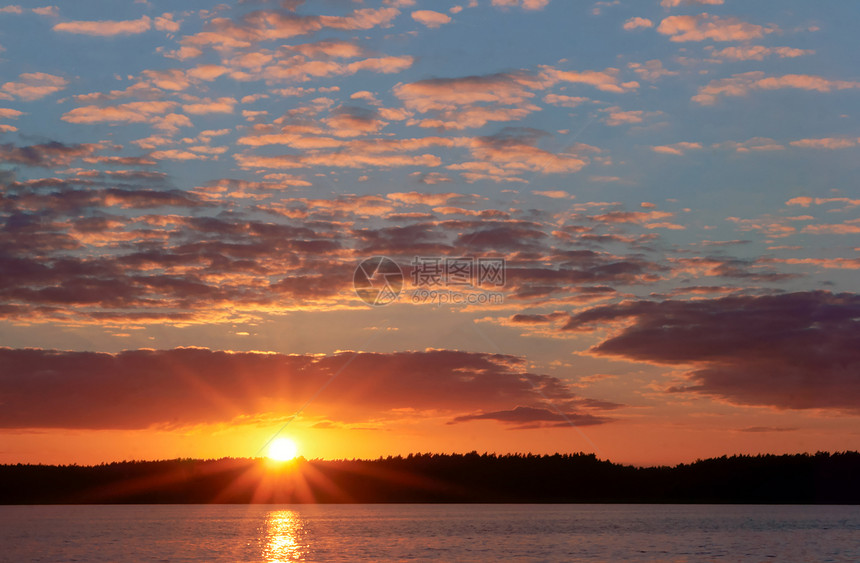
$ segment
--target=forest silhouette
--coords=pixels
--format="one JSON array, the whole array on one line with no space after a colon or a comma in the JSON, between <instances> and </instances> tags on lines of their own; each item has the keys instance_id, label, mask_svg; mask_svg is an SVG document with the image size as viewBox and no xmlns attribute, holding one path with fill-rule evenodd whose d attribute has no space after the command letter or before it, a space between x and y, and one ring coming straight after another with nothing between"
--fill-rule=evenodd
<instances>
[{"instance_id":1,"label":"forest silhouette","mask_svg":"<svg viewBox=\"0 0 860 563\"><path fill-rule=\"evenodd\" d=\"M225 458L216 460L179 459L160 461L124 461L93 466L13 464L0 466L0 504L147 503L633 503L781 503L860 504L860 452L851 452L784 455L726 456L673 466L638 467L601 460L592 454L516 455L476 454L414 454L370 460L295 460L278 464L270 460Z\"/></svg>"}]
</instances>

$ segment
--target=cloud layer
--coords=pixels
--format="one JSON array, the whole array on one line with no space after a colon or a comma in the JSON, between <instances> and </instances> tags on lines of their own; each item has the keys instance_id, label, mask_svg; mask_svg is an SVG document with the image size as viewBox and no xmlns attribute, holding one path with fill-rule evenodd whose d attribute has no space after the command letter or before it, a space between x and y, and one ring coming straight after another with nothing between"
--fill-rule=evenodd
<instances>
[{"instance_id":1,"label":"cloud layer","mask_svg":"<svg viewBox=\"0 0 860 563\"><path fill-rule=\"evenodd\" d=\"M579 406L588 411L603 404L577 398L560 379L527 372L522 357L443 350L392 353L346 352L327 356L213 351L197 348L162 350L132 350L117 354L0 348L0 359L5 367L0 377L0 394L5 405L0 413L0 428L113 428L184 427L202 423L253 422L261 417L270 420L287 420L310 400L306 415L318 419L349 422L470 412L453 421L493 419L505 422L558 422L558 418L548 414L524 417L519 414L547 412L547 405L557 401L564 409ZM610 419L585 413L570 413L578 424L608 423ZM519 415L503 418L492 410L507 407Z\"/></svg>"},{"instance_id":2,"label":"cloud layer","mask_svg":"<svg viewBox=\"0 0 860 563\"><path fill-rule=\"evenodd\" d=\"M609 323L625 322L624 328L592 348L592 353L658 364L692 366L688 384L672 388L677 392L688 392L719 397L738 404L772 406L783 409L835 409L860 413L860 296L853 294L833 294L826 292L802 292L768 296L742 296L692 301L630 302L594 308L572 315L562 329L568 331L590 330Z\"/></svg>"}]
</instances>

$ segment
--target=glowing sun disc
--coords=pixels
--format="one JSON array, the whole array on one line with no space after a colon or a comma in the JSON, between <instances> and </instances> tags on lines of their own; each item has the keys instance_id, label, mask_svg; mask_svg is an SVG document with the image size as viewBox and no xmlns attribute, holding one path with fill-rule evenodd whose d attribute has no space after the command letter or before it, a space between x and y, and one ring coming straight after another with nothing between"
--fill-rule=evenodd
<instances>
[{"instance_id":1,"label":"glowing sun disc","mask_svg":"<svg viewBox=\"0 0 860 563\"><path fill-rule=\"evenodd\" d=\"M267 456L271 459L277 461L289 461L297 456L298 450L296 443L287 438L278 438L271 443L269 447Z\"/></svg>"}]
</instances>

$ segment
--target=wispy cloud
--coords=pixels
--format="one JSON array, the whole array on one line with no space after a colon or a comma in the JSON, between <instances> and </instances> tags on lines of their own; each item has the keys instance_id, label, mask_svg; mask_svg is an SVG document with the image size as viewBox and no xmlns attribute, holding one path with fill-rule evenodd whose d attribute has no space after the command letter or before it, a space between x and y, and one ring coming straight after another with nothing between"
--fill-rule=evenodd
<instances>
[{"instance_id":1,"label":"wispy cloud","mask_svg":"<svg viewBox=\"0 0 860 563\"><path fill-rule=\"evenodd\" d=\"M768 76L762 71L752 71L746 73L736 74L728 78L713 80L707 85L699 88L697 95L693 96L692 100L702 105L713 105L722 96L738 97L747 95L752 91L787 89L797 89L824 93L839 90L860 88L860 81L833 80L814 75L792 74L777 76Z\"/></svg>"},{"instance_id":2,"label":"wispy cloud","mask_svg":"<svg viewBox=\"0 0 860 563\"><path fill-rule=\"evenodd\" d=\"M69 84L65 78L42 72L35 72L33 73L23 73L19 75L17 82L7 82L0 86L0 99L12 99L15 97L25 101L32 101L40 99L62 90Z\"/></svg>"},{"instance_id":3,"label":"wispy cloud","mask_svg":"<svg viewBox=\"0 0 860 563\"><path fill-rule=\"evenodd\" d=\"M411 17L416 21L432 29L437 28L443 25L451 22L451 17L446 14L430 10L419 10L411 13Z\"/></svg>"},{"instance_id":4,"label":"wispy cloud","mask_svg":"<svg viewBox=\"0 0 860 563\"><path fill-rule=\"evenodd\" d=\"M748 23L733 17L724 18L704 13L693 16L669 16L662 20L656 29L659 33L670 36L670 41L677 42L702 41L708 39L716 41L747 41L758 38L778 30L775 26L764 26Z\"/></svg>"},{"instance_id":5,"label":"wispy cloud","mask_svg":"<svg viewBox=\"0 0 860 563\"><path fill-rule=\"evenodd\" d=\"M634 17L625 21L623 25L623 29L628 30L632 30L640 28L649 28L653 27L653 23L650 19L639 17Z\"/></svg>"},{"instance_id":6,"label":"wispy cloud","mask_svg":"<svg viewBox=\"0 0 860 563\"><path fill-rule=\"evenodd\" d=\"M109 20L93 21L74 21L60 22L53 26L53 30L68 33L103 37L123 35L133 35L143 33L151 29L151 19L147 16L142 16L141 18L134 20L113 21Z\"/></svg>"}]
</instances>

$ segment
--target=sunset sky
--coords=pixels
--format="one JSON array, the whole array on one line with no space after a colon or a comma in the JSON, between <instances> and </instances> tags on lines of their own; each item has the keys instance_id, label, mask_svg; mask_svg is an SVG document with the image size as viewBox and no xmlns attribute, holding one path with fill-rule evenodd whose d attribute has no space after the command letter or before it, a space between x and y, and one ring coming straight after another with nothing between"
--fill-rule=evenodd
<instances>
[{"instance_id":1,"label":"sunset sky","mask_svg":"<svg viewBox=\"0 0 860 563\"><path fill-rule=\"evenodd\" d=\"M108 1L82 0L54 6L28 2L0 9L0 462L93 463L118 460L261 455L272 436L289 436L306 458L373 457L421 452L591 452L616 462L661 465L726 454L860 449L860 73L857 61L858 3L791 0L460 0ZM429 285L417 269L443 259L504 260L504 283ZM352 287L359 262L383 255L402 269L404 284L396 301L371 307ZM470 303L435 303L420 291L431 288Z\"/></svg>"}]
</instances>

